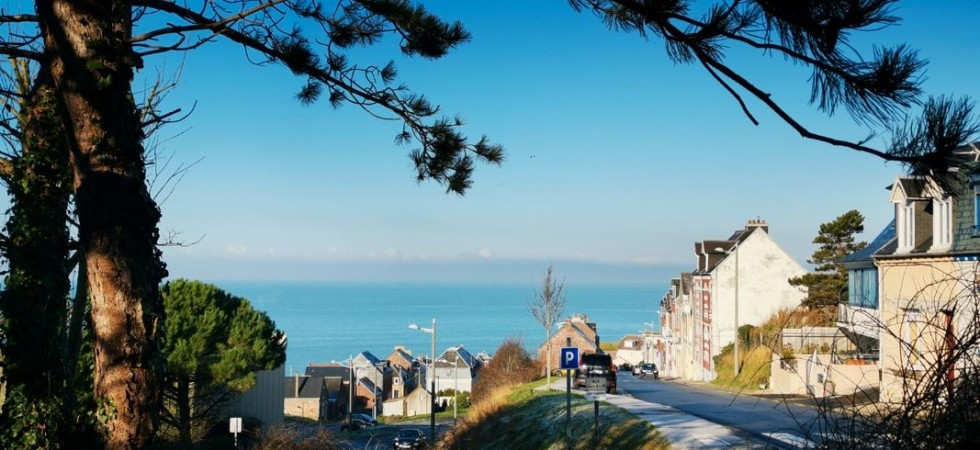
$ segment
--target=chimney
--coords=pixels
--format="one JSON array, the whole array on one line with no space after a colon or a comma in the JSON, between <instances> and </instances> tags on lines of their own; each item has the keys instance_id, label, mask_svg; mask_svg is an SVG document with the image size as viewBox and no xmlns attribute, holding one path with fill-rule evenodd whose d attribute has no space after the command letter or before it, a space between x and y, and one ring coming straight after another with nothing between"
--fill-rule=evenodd
<instances>
[{"instance_id":1,"label":"chimney","mask_svg":"<svg viewBox=\"0 0 980 450\"><path fill-rule=\"evenodd\" d=\"M764 220L758 217L755 219L749 219L747 223L745 228L747 232L751 232L755 228L761 228L764 232L768 233L769 228L768 223Z\"/></svg>"}]
</instances>

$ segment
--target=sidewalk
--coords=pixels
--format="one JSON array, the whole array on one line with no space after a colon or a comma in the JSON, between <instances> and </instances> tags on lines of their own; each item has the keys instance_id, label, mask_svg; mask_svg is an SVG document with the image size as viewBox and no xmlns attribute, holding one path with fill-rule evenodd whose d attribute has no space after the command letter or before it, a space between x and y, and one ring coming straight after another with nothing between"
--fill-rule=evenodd
<instances>
[{"instance_id":1,"label":"sidewalk","mask_svg":"<svg viewBox=\"0 0 980 450\"><path fill-rule=\"evenodd\" d=\"M675 408L661 404L639 400L630 396L627 392L620 388L618 395L606 395L604 401L627 411L650 422L671 444L674 449L744 449L767 448L763 443L753 441L744 434L740 434L733 429L686 413ZM565 380L552 382L552 390L566 390ZM575 395L584 395L582 390L572 390ZM545 389L544 385L537 389Z\"/></svg>"}]
</instances>

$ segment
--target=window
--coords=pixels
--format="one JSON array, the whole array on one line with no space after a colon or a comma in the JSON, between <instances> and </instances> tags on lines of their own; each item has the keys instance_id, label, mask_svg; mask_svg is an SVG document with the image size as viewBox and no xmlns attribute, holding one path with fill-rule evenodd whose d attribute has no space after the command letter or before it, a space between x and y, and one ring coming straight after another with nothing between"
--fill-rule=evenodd
<instances>
[{"instance_id":1,"label":"window","mask_svg":"<svg viewBox=\"0 0 980 450\"><path fill-rule=\"evenodd\" d=\"M924 370L923 352L925 339L923 339L922 334L924 327L922 320L921 313L918 309L908 309L904 311L900 346L901 346L905 360L905 367L912 370Z\"/></svg>"},{"instance_id":2,"label":"window","mask_svg":"<svg viewBox=\"0 0 980 450\"><path fill-rule=\"evenodd\" d=\"M877 308L878 304L877 281L877 269L873 268L852 270L850 276L850 294L849 303L854 306L869 308Z\"/></svg>"},{"instance_id":3,"label":"window","mask_svg":"<svg viewBox=\"0 0 980 450\"><path fill-rule=\"evenodd\" d=\"M980 237L980 184L974 185L975 200L974 223L971 229L970 237Z\"/></svg>"},{"instance_id":4,"label":"window","mask_svg":"<svg viewBox=\"0 0 980 450\"><path fill-rule=\"evenodd\" d=\"M945 198L933 198L933 235L934 237L933 250L948 250L952 243L952 198L947 197Z\"/></svg>"},{"instance_id":5,"label":"window","mask_svg":"<svg viewBox=\"0 0 980 450\"><path fill-rule=\"evenodd\" d=\"M899 241L898 251L903 252L911 251L914 245L914 237L915 233L914 220L914 203L908 201L896 204L896 231Z\"/></svg>"}]
</instances>

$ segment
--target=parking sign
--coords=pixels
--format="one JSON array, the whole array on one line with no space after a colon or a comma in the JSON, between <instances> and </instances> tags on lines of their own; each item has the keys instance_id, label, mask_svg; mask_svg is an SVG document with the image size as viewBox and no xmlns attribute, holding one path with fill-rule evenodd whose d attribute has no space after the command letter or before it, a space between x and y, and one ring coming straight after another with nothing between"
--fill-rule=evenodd
<instances>
[{"instance_id":1,"label":"parking sign","mask_svg":"<svg viewBox=\"0 0 980 450\"><path fill-rule=\"evenodd\" d=\"M577 369L579 366L579 349L576 347L562 347L560 354L560 369Z\"/></svg>"}]
</instances>

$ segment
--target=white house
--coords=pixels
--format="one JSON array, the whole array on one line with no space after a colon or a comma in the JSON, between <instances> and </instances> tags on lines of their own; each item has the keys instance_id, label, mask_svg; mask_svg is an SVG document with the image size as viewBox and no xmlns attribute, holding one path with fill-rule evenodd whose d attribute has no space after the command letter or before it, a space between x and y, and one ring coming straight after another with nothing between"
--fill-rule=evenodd
<instances>
[{"instance_id":1,"label":"white house","mask_svg":"<svg viewBox=\"0 0 980 450\"><path fill-rule=\"evenodd\" d=\"M692 380L709 381L716 377L713 358L718 355L723 347L734 342L738 327L747 324L758 326L780 309L798 307L806 296L805 290L789 285L788 279L806 274L806 270L775 243L769 234L769 226L763 219L749 220L744 229L735 231L727 240L708 240L695 243L697 267L690 275L689 296L686 284L687 274L683 274L678 283L674 283L661 304L661 328L664 332L664 365L671 374Z\"/></svg>"},{"instance_id":2,"label":"white house","mask_svg":"<svg viewBox=\"0 0 980 450\"><path fill-rule=\"evenodd\" d=\"M461 344L447 349L435 362L435 371L436 393L449 389L453 389L459 392L472 392L473 383L481 366L482 362L466 350ZM427 380L426 386L431 386L431 378Z\"/></svg>"}]
</instances>

